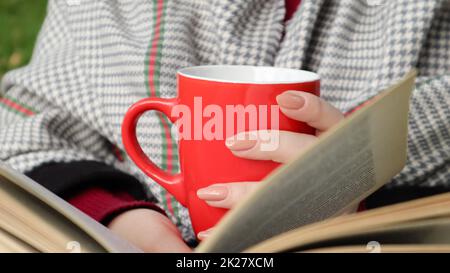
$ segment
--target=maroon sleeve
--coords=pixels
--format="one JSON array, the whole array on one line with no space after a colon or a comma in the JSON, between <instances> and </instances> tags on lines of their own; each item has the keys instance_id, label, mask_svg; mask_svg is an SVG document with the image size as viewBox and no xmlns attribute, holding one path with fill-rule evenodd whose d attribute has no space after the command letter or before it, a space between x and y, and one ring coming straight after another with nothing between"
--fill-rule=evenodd
<instances>
[{"instance_id":1,"label":"maroon sleeve","mask_svg":"<svg viewBox=\"0 0 450 273\"><path fill-rule=\"evenodd\" d=\"M74 162L50 162L42 165L26 173L31 178L46 188L70 203L77 208L98 221L106 225L117 215L131 209L142 208L151 209L165 214L159 207L154 204L155 198L147 194L143 186L136 178L118 170L113 167L100 162L92 161L76 161Z\"/></svg>"},{"instance_id":2,"label":"maroon sleeve","mask_svg":"<svg viewBox=\"0 0 450 273\"><path fill-rule=\"evenodd\" d=\"M164 211L152 202L136 200L133 196L125 192L113 192L97 187L90 188L87 188L67 199L67 201L71 204L97 221L106 225L116 216L128 210L140 208L145 208L157 211L165 215Z\"/></svg>"}]
</instances>

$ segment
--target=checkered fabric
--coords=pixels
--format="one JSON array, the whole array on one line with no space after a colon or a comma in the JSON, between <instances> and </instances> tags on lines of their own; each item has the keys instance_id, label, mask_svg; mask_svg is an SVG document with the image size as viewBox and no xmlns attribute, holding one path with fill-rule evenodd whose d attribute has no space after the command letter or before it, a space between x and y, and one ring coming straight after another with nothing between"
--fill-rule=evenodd
<instances>
[{"instance_id":1,"label":"checkered fabric","mask_svg":"<svg viewBox=\"0 0 450 273\"><path fill-rule=\"evenodd\" d=\"M176 70L183 67L210 64L238 64L276 66L315 71L321 75L323 97L344 112L351 110L403 76L412 68L418 68L420 73L411 106L408 164L402 173L395 177L388 187L397 187L450 185L450 0L407 0L385 1L363 0L304 0L293 18L284 26L284 0L71 0L50 0L47 17L41 32L30 64L7 74L2 81L0 104L0 159L20 171L25 172L47 162L62 162L82 160L95 160L107 163L138 178L148 190L148 194L154 196L179 228L186 239L193 238L188 212L171 196L153 181L145 176L124 154L121 139L121 122L129 106L140 99L151 96L170 98L176 96ZM144 149L149 156L162 167L172 172L178 172L177 144L170 136L170 122L158 113L148 113L139 121L138 135Z\"/></svg>"}]
</instances>

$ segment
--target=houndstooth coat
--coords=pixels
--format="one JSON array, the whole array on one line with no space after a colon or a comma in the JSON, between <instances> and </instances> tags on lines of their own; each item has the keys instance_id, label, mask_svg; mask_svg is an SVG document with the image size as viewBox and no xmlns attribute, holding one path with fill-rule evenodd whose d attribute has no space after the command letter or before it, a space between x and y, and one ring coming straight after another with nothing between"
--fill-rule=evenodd
<instances>
[{"instance_id":1,"label":"houndstooth coat","mask_svg":"<svg viewBox=\"0 0 450 273\"><path fill-rule=\"evenodd\" d=\"M344 112L351 110L403 76L412 68L418 68L420 75L412 98L409 139L409 158L406 168L389 184L388 189L409 188L450 187L450 0L406 0L384 1L362 0L304 0L293 18L285 25L283 21L285 13L284 0L50 0L47 17L41 32L30 65L10 72L2 80L0 104L0 159L20 171L25 172L47 162L65 162L91 160L103 162L136 177L167 212L180 229L186 239L193 238L188 212L160 187L146 176L124 155L121 139L121 121L129 106L140 99L150 96L176 97L176 70L182 67L204 64L238 64L276 66L315 71L321 75L323 97ZM149 112L139 122L138 135L146 153L164 168L174 172L178 170L176 143L165 138L170 127L167 119Z\"/></svg>"}]
</instances>

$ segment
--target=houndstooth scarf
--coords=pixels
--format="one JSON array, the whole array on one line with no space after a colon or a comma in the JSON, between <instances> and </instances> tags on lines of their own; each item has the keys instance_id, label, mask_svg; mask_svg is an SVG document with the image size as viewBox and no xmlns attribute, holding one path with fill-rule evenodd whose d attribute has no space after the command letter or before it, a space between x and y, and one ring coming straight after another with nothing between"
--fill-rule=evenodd
<instances>
[{"instance_id":1,"label":"houndstooth scarf","mask_svg":"<svg viewBox=\"0 0 450 273\"><path fill-rule=\"evenodd\" d=\"M283 20L285 13L284 0L80 0L74 1L50 0L47 17L41 32L30 64L7 74L2 81L0 104L0 160L23 172L30 170L46 162L63 162L81 160L95 160L107 163L138 178L178 226L187 240L193 236L187 210L163 189L144 175L123 153L121 139L121 122L129 106L140 99L150 96L176 97L176 70L182 67L204 64L238 64L276 66L315 71L321 75L323 97L344 112L349 111L401 77L412 68L417 67L420 73L412 99L409 140L409 158L407 166L388 186L393 187L450 185L450 0L406 0L384 1L362 0L304 0L293 18L285 26ZM138 133L140 141L147 154L164 168L173 172L179 171L176 142L166 138L171 126L167 119L149 112L139 122Z\"/></svg>"}]
</instances>

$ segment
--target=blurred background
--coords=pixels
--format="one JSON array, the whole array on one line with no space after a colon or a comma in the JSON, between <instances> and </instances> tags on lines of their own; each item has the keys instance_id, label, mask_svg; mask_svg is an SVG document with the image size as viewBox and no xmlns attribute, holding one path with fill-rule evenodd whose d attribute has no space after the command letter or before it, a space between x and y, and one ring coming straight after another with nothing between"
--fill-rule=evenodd
<instances>
[{"instance_id":1,"label":"blurred background","mask_svg":"<svg viewBox=\"0 0 450 273\"><path fill-rule=\"evenodd\" d=\"M47 0L0 0L0 80L7 71L26 64L30 59L36 38L46 14Z\"/></svg>"}]
</instances>

